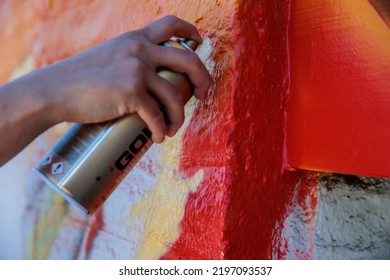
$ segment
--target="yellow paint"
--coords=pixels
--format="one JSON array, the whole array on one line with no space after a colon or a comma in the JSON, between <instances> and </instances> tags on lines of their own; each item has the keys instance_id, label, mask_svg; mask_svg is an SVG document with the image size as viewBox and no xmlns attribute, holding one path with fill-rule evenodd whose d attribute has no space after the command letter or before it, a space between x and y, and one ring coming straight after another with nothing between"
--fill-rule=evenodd
<instances>
[{"instance_id":1,"label":"yellow paint","mask_svg":"<svg viewBox=\"0 0 390 280\"><path fill-rule=\"evenodd\" d=\"M17 67L12 73L9 79L9 80L13 80L26 74L34 70L35 68L35 60L33 56L31 55L29 55L20 66Z\"/></svg>"},{"instance_id":2,"label":"yellow paint","mask_svg":"<svg viewBox=\"0 0 390 280\"><path fill-rule=\"evenodd\" d=\"M184 215L186 200L190 192L195 192L197 187L203 179L203 171L199 171L191 178L187 178L178 172L182 143L183 135L189 122L196 105L195 99L191 99L186 108L186 117L185 122L174 138L166 139L163 145L161 145L162 161L164 165L161 168L158 179L154 188L141 199L131 210L130 216L132 224L141 224L143 231L142 238L139 244L135 259L157 259L167 251L169 247L180 235L180 223Z\"/></svg>"},{"instance_id":3,"label":"yellow paint","mask_svg":"<svg viewBox=\"0 0 390 280\"><path fill-rule=\"evenodd\" d=\"M65 220L67 219L68 205L64 199L59 195L48 188L46 193L45 191L45 200L43 204L39 211L43 214L39 218L38 222L34 228L31 236L31 240L29 243L31 247L28 251L31 255L28 257L31 259L49 259L51 252L52 246L59 234L63 227Z\"/></svg>"}]
</instances>

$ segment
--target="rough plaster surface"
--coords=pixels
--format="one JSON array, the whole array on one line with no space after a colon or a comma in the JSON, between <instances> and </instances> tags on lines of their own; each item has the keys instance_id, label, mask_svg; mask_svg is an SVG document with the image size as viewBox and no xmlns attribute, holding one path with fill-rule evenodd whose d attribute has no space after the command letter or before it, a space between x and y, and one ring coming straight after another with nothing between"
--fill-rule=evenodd
<instances>
[{"instance_id":1,"label":"rough plaster surface","mask_svg":"<svg viewBox=\"0 0 390 280\"><path fill-rule=\"evenodd\" d=\"M383 179L368 177L361 177L341 175L334 175L324 174L319 182L319 188L318 207L315 222L314 240L315 244L313 257L316 259L390 259L390 179Z\"/></svg>"},{"instance_id":2,"label":"rough plaster surface","mask_svg":"<svg viewBox=\"0 0 390 280\"><path fill-rule=\"evenodd\" d=\"M281 237L276 247L281 248L285 259L390 259L390 179L366 177L328 173L313 173L309 176L316 184L308 184L309 180L302 180L295 186L293 198L287 208L286 213L288 213L284 222ZM305 194L301 199L297 199L301 191Z\"/></svg>"}]
</instances>

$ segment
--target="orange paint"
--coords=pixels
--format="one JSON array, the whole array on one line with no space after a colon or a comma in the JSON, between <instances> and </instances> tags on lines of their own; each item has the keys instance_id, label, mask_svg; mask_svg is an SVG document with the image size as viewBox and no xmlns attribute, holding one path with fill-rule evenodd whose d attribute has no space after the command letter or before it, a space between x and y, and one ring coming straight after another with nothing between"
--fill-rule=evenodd
<instances>
[{"instance_id":1,"label":"orange paint","mask_svg":"<svg viewBox=\"0 0 390 280\"><path fill-rule=\"evenodd\" d=\"M288 108L287 141L288 162L293 167L353 174L390 177L390 97L389 93L390 83L390 29L381 16L368 1L323 1L292 1L291 21L289 27L290 43L291 77L290 94Z\"/></svg>"},{"instance_id":2,"label":"orange paint","mask_svg":"<svg viewBox=\"0 0 390 280\"><path fill-rule=\"evenodd\" d=\"M7 0L1 2L0 9L0 26L2 26L3 32L0 32L0 40L1 44L0 51L1 62L0 73L0 84L8 81L14 69L24 61L32 50L36 27L39 21L36 11L30 4L24 1L17 1ZM24 20L13 20L15 19L21 18Z\"/></svg>"}]
</instances>

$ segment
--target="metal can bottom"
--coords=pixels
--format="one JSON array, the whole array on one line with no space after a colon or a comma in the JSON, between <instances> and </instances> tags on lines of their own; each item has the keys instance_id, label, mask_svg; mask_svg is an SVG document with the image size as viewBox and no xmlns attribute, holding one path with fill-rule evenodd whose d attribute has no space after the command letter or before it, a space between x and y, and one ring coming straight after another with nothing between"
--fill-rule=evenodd
<instances>
[{"instance_id":1,"label":"metal can bottom","mask_svg":"<svg viewBox=\"0 0 390 280\"><path fill-rule=\"evenodd\" d=\"M54 182L51 180L43 173L38 169L33 167L33 171L48 185L55 191L65 198L69 203L75 206L81 210L88 215L92 214L93 213L84 207L73 198L72 194L63 189Z\"/></svg>"}]
</instances>

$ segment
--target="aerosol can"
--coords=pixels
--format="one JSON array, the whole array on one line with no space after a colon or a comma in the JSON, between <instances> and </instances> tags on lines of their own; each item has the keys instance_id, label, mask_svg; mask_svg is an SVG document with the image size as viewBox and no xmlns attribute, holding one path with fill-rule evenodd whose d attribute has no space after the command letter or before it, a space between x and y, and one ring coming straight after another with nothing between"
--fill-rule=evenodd
<instances>
[{"instance_id":1,"label":"aerosol can","mask_svg":"<svg viewBox=\"0 0 390 280\"><path fill-rule=\"evenodd\" d=\"M152 144L151 137L151 132L137 114L133 113L115 120L97 124L72 124L69 128L53 147L41 160L34 170L45 182L57 191L72 204L77 206L88 214L94 213L104 202L126 176ZM193 87L186 74L175 73L166 69L158 70L158 75L164 78L181 91L185 103L192 97ZM172 38L162 44L165 46L189 50L194 52L198 45L197 41L176 38Z\"/></svg>"}]
</instances>

